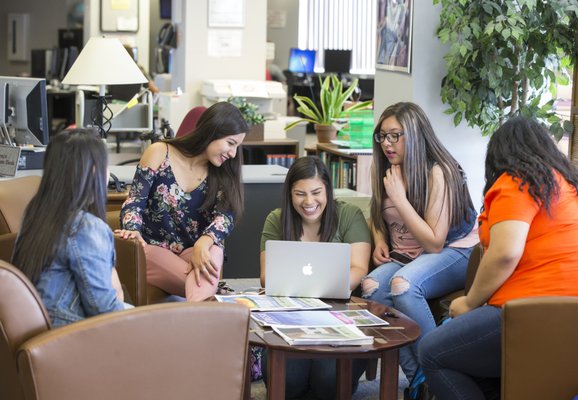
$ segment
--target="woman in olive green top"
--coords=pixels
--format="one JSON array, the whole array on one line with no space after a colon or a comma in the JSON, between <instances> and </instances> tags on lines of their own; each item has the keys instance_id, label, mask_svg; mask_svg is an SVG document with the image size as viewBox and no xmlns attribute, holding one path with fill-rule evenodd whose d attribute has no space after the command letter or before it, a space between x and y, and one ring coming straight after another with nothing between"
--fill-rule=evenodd
<instances>
[{"instance_id":1,"label":"woman in olive green top","mask_svg":"<svg viewBox=\"0 0 578 400\"><path fill-rule=\"evenodd\" d=\"M358 286L362 277L367 274L371 250L371 234L361 210L356 206L334 200L332 186L328 171L318 157L303 157L296 160L287 173L283 191L282 207L271 212L266 219L261 238L260 262L261 266L261 284L265 287L265 241L270 240L282 240L320 242L338 242L351 244L350 281L352 290ZM335 360L327 359L290 359L286 364L286 398L300 397L309 392L321 399L335 399ZM354 360L352 388L354 392L360 377L364 371L366 363L362 360ZM263 368L265 383L267 383L266 364Z\"/></svg>"}]
</instances>

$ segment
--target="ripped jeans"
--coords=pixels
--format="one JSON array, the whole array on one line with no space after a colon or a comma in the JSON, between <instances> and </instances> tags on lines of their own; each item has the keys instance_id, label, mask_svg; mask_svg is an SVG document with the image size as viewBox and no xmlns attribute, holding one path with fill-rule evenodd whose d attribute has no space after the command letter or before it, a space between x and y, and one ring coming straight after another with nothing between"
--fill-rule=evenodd
<instances>
[{"instance_id":1,"label":"ripped jeans","mask_svg":"<svg viewBox=\"0 0 578 400\"><path fill-rule=\"evenodd\" d=\"M473 248L456 248L446 247L439 253L425 253L403 267L395 262L389 262L378 267L362 280L362 296L366 298L395 308L411 318L420 326L421 334L417 341L400 349L400 364L408 380L411 381L418 367L417 345L421 337L435 328L436 323L428 304L427 300L439 297L460 289L464 289L468 260Z\"/></svg>"}]
</instances>

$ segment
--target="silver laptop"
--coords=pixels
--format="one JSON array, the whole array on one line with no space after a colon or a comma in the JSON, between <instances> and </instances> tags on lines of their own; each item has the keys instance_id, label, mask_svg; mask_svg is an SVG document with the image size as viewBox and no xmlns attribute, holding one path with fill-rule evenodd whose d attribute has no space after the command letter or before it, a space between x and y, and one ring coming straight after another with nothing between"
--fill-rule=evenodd
<instances>
[{"instance_id":1,"label":"silver laptop","mask_svg":"<svg viewBox=\"0 0 578 400\"><path fill-rule=\"evenodd\" d=\"M349 281L351 246L345 243L310 242L292 241L282 241L268 240L266 244L266 281L265 294L273 296L311 297L319 298L342 299L348 299L351 293Z\"/></svg>"}]
</instances>

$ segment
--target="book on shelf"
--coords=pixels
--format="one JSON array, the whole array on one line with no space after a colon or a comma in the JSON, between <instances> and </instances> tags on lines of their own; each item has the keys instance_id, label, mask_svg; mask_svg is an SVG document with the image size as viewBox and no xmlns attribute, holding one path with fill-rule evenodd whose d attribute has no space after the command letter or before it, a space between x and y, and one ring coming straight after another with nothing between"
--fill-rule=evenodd
<instances>
[{"instance_id":1,"label":"book on shelf","mask_svg":"<svg viewBox=\"0 0 578 400\"><path fill-rule=\"evenodd\" d=\"M338 326L297 327L287 326L272 326L273 330L281 336L285 341L291 345L317 345L346 346L369 345L373 343L373 337L365 335L359 328L354 325L342 325Z\"/></svg>"},{"instance_id":2,"label":"book on shelf","mask_svg":"<svg viewBox=\"0 0 578 400\"><path fill-rule=\"evenodd\" d=\"M217 301L225 303L233 303L246 305L253 311L268 311L291 310L311 310L328 309L332 306L316 298L305 298L287 297L260 295L214 295Z\"/></svg>"},{"instance_id":3,"label":"book on shelf","mask_svg":"<svg viewBox=\"0 0 578 400\"><path fill-rule=\"evenodd\" d=\"M308 327L319 326L337 326L341 325L372 326L389 325L389 323L371 313L367 310L347 310L335 311L319 310L307 311L282 311L260 312L254 312L251 316L259 325L266 326L282 325L283 326L304 326Z\"/></svg>"}]
</instances>

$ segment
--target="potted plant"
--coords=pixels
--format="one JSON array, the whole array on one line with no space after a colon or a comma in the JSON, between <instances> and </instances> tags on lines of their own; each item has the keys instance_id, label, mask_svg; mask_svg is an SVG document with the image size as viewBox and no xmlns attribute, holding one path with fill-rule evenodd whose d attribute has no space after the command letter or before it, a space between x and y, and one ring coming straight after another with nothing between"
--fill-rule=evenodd
<instances>
[{"instance_id":1,"label":"potted plant","mask_svg":"<svg viewBox=\"0 0 578 400\"><path fill-rule=\"evenodd\" d=\"M250 130L247 134L245 140L250 141L264 140L264 123L265 119L263 115L258 112L259 107L255 104L247 101L246 98L240 97L229 97L226 101L236 106L240 111L245 121L250 128Z\"/></svg>"},{"instance_id":2,"label":"potted plant","mask_svg":"<svg viewBox=\"0 0 578 400\"><path fill-rule=\"evenodd\" d=\"M337 128L336 123L340 118L343 112L343 106L357 87L358 83L357 78L345 91L341 82L336 76L332 74L326 77L321 84L320 95L321 110L309 97L296 95L293 97L298 105L297 111L301 113L304 117L286 126L284 130L289 130L298 124L304 122L313 122L317 137L319 143L326 143L336 138L337 132ZM363 101L355 104L347 109L347 111L354 111L366 108L372 104L372 101Z\"/></svg>"},{"instance_id":3,"label":"potted plant","mask_svg":"<svg viewBox=\"0 0 578 400\"><path fill-rule=\"evenodd\" d=\"M569 83L568 71L576 59L578 20L578 2L565 0L530 1L466 0L434 0L434 4L441 3L440 25L436 33L443 43L448 43L448 53L445 57L448 74L442 79L441 100L449 106L445 113L453 116L456 127L464 118L470 126L479 126L485 136L491 134L508 118L518 115L536 118L548 126L552 135L558 140L573 128L569 121L563 121L555 108L556 85Z\"/></svg>"}]
</instances>

